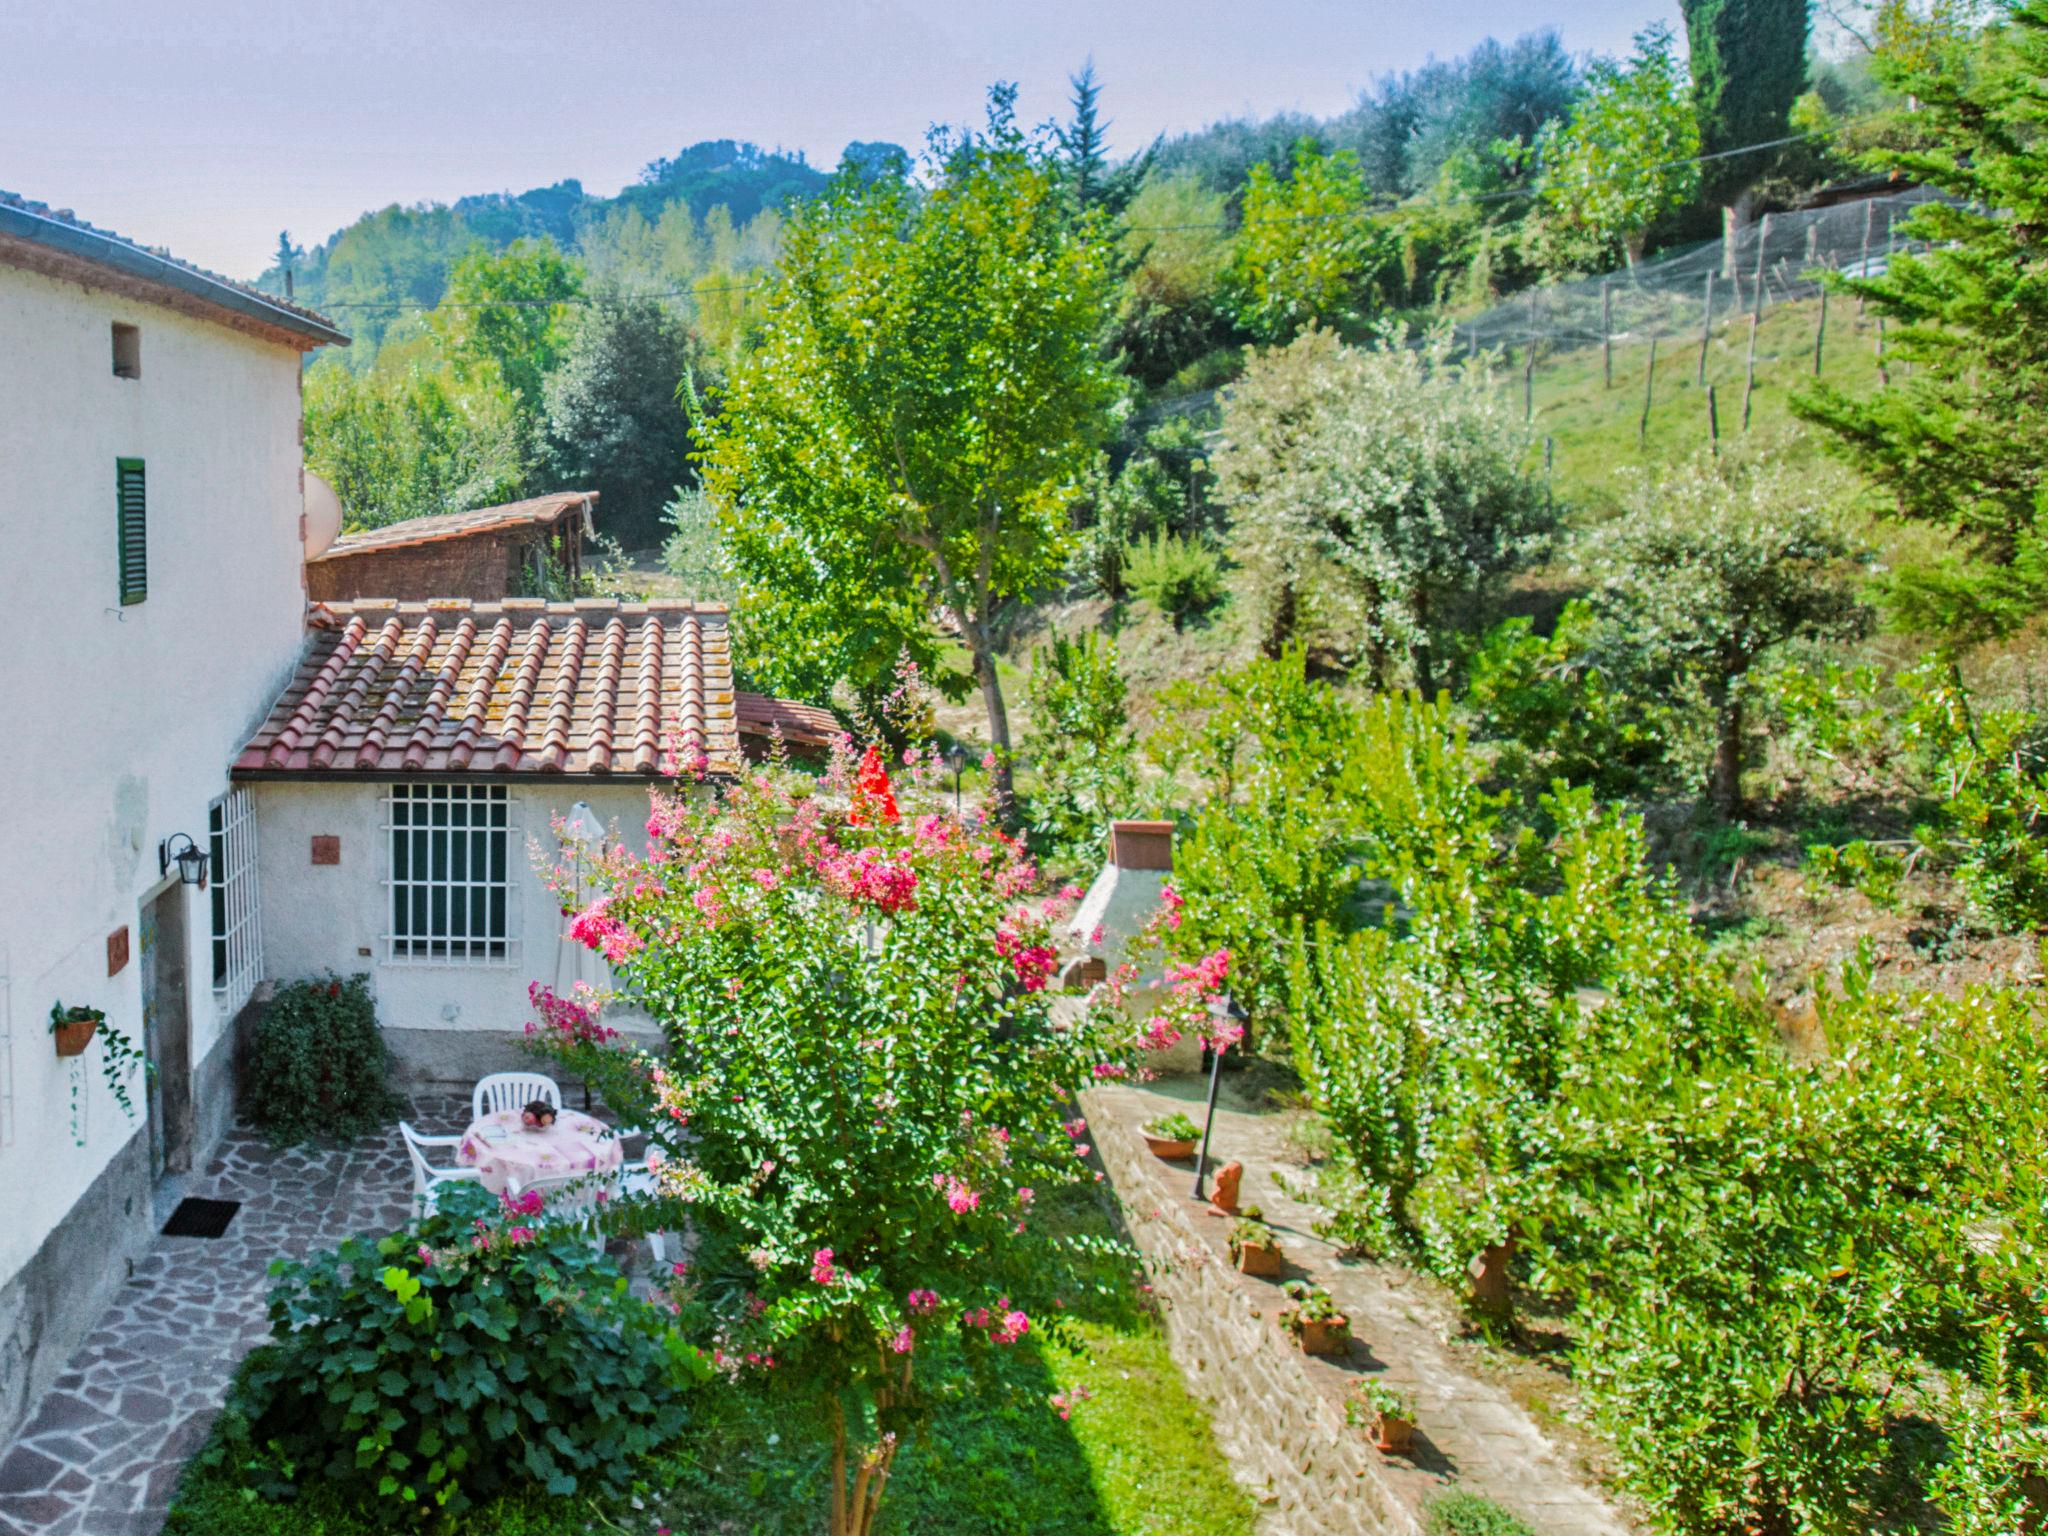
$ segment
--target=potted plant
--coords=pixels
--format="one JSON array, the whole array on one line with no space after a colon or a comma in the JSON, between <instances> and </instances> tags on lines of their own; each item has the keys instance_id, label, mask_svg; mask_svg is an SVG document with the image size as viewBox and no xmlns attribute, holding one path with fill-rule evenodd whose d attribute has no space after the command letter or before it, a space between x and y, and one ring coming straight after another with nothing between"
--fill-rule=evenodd
<instances>
[{"instance_id":1,"label":"potted plant","mask_svg":"<svg viewBox=\"0 0 2048 1536\"><path fill-rule=\"evenodd\" d=\"M1292 1302L1277 1315L1281 1325L1298 1338L1304 1353L1314 1355L1334 1355L1348 1352L1351 1335L1348 1317L1338 1309L1334 1300L1323 1287L1302 1281L1290 1281L1283 1287Z\"/></svg>"},{"instance_id":2,"label":"potted plant","mask_svg":"<svg viewBox=\"0 0 2048 1536\"><path fill-rule=\"evenodd\" d=\"M1415 1406L1409 1396L1381 1380L1369 1380L1356 1385L1347 1402L1347 1418L1354 1424L1367 1429L1378 1449L1385 1454L1406 1454L1411 1448L1415 1422Z\"/></svg>"},{"instance_id":3,"label":"potted plant","mask_svg":"<svg viewBox=\"0 0 2048 1536\"><path fill-rule=\"evenodd\" d=\"M1172 1160L1191 1156L1201 1136L1201 1128L1184 1113L1178 1111L1152 1120L1142 1128L1142 1133L1152 1153L1161 1159Z\"/></svg>"},{"instance_id":4,"label":"potted plant","mask_svg":"<svg viewBox=\"0 0 2048 1536\"><path fill-rule=\"evenodd\" d=\"M1248 1204L1234 1223L1229 1236L1229 1250L1238 1270L1245 1275L1274 1279L1284 1272L1285 1262L1274 1231L1263 1222L1260 1207Z\"/></svg>"},{"instance_id":5,"label":"potted plant","mask_svg":"<svg viewBox=\"0 0 2048 1536\"><path fill-rule=\"evenodd\" d=\"M67 1006L60 1002L52 1005L50 1030L55 1038L56 1054L63 1059L83 1054L95 1033L104 1022L105 1016L102 1011L82 1005Z\"/></svg>"}]
</instances>

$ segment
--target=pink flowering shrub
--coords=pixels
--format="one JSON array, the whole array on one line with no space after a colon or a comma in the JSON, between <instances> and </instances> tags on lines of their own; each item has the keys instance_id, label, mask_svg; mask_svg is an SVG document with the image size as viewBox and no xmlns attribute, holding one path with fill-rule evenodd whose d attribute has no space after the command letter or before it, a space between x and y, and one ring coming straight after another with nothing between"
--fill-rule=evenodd
<instances>
[{"instance_id":1,"label":"pink flowering shrub","mask_svg":"<svg viewBox=\"0 0 2048 1536\"><path fill-rule=\"evenodd\" d=\"M821 782L772 771L682 795L656 794L644 855L573 850L582 885L557 874L576 938L609 958L619 990L660 1023L667 1049L637 1051L538 991L533 1046L594 1083L623 1120L648 1127L663 1149L658 1213L609 1212L607 1223L693 1227L701 1241L692 1269L704 1296L734 1298L708 1319L703 1344L726 1371L773 1371L777 1390L808 1395L829 1423L842 1403L847 1467L866 1467L870 1491L927 1407L917 1368L933 1337L955 1339L972 1360L1062 1326L1050 1303L1096 1255L1037 1219L1052 1192L1093 1178L1067 1131L1072 1086L1128 1068L1141 1044L1137 1029L1104 1000L1055 1015L1053 931L1071 909L1072 892L1046 891L1025 849L974 813L957 820L939 754L913 747L893 776L882 754L842 744Z\"/></svg>"}]
</instances>

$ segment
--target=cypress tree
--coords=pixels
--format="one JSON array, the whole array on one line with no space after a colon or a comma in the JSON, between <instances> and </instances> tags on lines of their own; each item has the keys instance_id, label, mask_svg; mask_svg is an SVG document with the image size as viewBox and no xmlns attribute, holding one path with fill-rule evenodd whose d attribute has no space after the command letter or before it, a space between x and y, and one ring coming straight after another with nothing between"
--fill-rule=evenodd
<instances>
[{"instance_id":1,"label":"cypress tree","mask_svg":"<svg viewBox=\"0 0 2048 1536\"><path fill-rule=\"evenodd\" d=\"M1808 0L1680 0L1688 38L1695 109L1700 129L1702 154L1710 155L1787 136L1790 108L1805 89L1807 76ZM1763 152L1707 161L1703 166L1703 196L1725 207L1742 208L1747 193L1771 165L1772 155Z\"/></svg>"}]
</instances>

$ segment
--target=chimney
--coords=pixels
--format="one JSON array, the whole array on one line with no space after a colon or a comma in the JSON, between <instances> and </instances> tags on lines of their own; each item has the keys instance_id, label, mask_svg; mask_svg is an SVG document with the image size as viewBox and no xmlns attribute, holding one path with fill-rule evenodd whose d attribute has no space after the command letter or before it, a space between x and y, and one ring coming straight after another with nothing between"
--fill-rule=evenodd
<instances>
[{"instance_id":1,"label":"chimney","mask_svg":"<svg viewBox=\"0 0 2048 1536\"><path fill-rule=\"evenodd\" d=\"M1171 872L1173 866L1173 835L1175 823L1168 821L1118 820L1111 824L1110 863L1119 870Z\"/></svg>"}]
</instances>

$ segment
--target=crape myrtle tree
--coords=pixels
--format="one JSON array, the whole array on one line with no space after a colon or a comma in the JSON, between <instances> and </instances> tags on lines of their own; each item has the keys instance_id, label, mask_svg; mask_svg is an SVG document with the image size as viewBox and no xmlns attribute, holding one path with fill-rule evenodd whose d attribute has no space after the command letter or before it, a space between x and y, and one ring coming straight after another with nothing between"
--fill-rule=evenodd
<instances>
[{"instance_id":1,"label":"crape myrtle tree","mask_svg":"<svg viewBox=\"0 0 2048 1536\"><path fill-rule=\"evenodd\" d=\"M619 989L661 1026L660 1052L633 1050L595 1017L589 997L556 997L537 987L532 1043L590 1081L667 1153L653 1210L615 1207L614 1221L694 1229L696 1302L716 1320L708 1344L722 1370L757 1380L810 1415L832 1445L829 1527L834 1536L868 1536L896 1453L930 1407L918 1362L949 1335L974 1359L1063 1327L1059 1300L1101 1280L1110 1248L1041 1227L1038 1209L1062 1187L1093 1179L1072 1088L1125 1075L1142 1040L1163 1045L1202 1023L1229 956L1171 971L1167 1001L1140 1031L1114 1005L1131 971L1071 1017L1057 1011L1047 987L1057 962L1051 930L1078 891L1038 895L1039 876L1020 846L982 818L948 815L937 748L910 747L894 784L875 746L858 759L843 740L825 777L816 782L770 768L718 790L691 784L655 794L645 855L577 847L555 884L574 913L570 935L605 955Z\"/></svg>"},{"instance_id":2,"label":"crape myrtle tree","mask_svg":"<svg viewBox=\"0 0 2048 1536\"><path fill-rule=\"evenodd\" d=\"M1885 349L1896 364L1889 387L1858 398L1821 383L1794 400L1794 412L1828 431L1838 452L1893 498L1899 515L1949 530L1965 559L1899 574L1891 594L1905 623L1967 639L2010 630L2037 611L2048 594L2048 550L2041 527L2048 473L2048 437L2039 428L2048 399L2048 142L2042 131L2048 104L2048 4L2019 6L1983 43L1961 40L1905 55L1880 54L1876 67L1892 85L1919 101L1912 122L1922 148L1873 152L1870 166L1940 190L1960 201L1926 203L1901 230L1927 249L1894 258L1881 276L1842 283L1891 322Z\"/></svg>"},{"instance_id":3,"label":"crape myrtle tree","mask_svg":"<svg viewBox=\"0 0 2048 1536\"><path fill-rule=\"evenodd\" d=\"M894 174L837 182L828 194L792 210L778 274L767 282L756 346L737 360L715 411L704 423L703 475L741 578L747 664L769 687L816 696L844 676L858 688L882 684L905 648L932 675L943 675L935 614L965 649L987 713L997 797L1011 806L1010 725L997 665L998 621L1006 604L1054 579L1068 550L1068 512L1107 433L1119 385L1103 344L1116 304L1109 246L1088 215L1075 215L1047 145L1015 125L1013 86L994 89L984 131L933 133L922 184Z\"/></svg>"}]
</instances>

